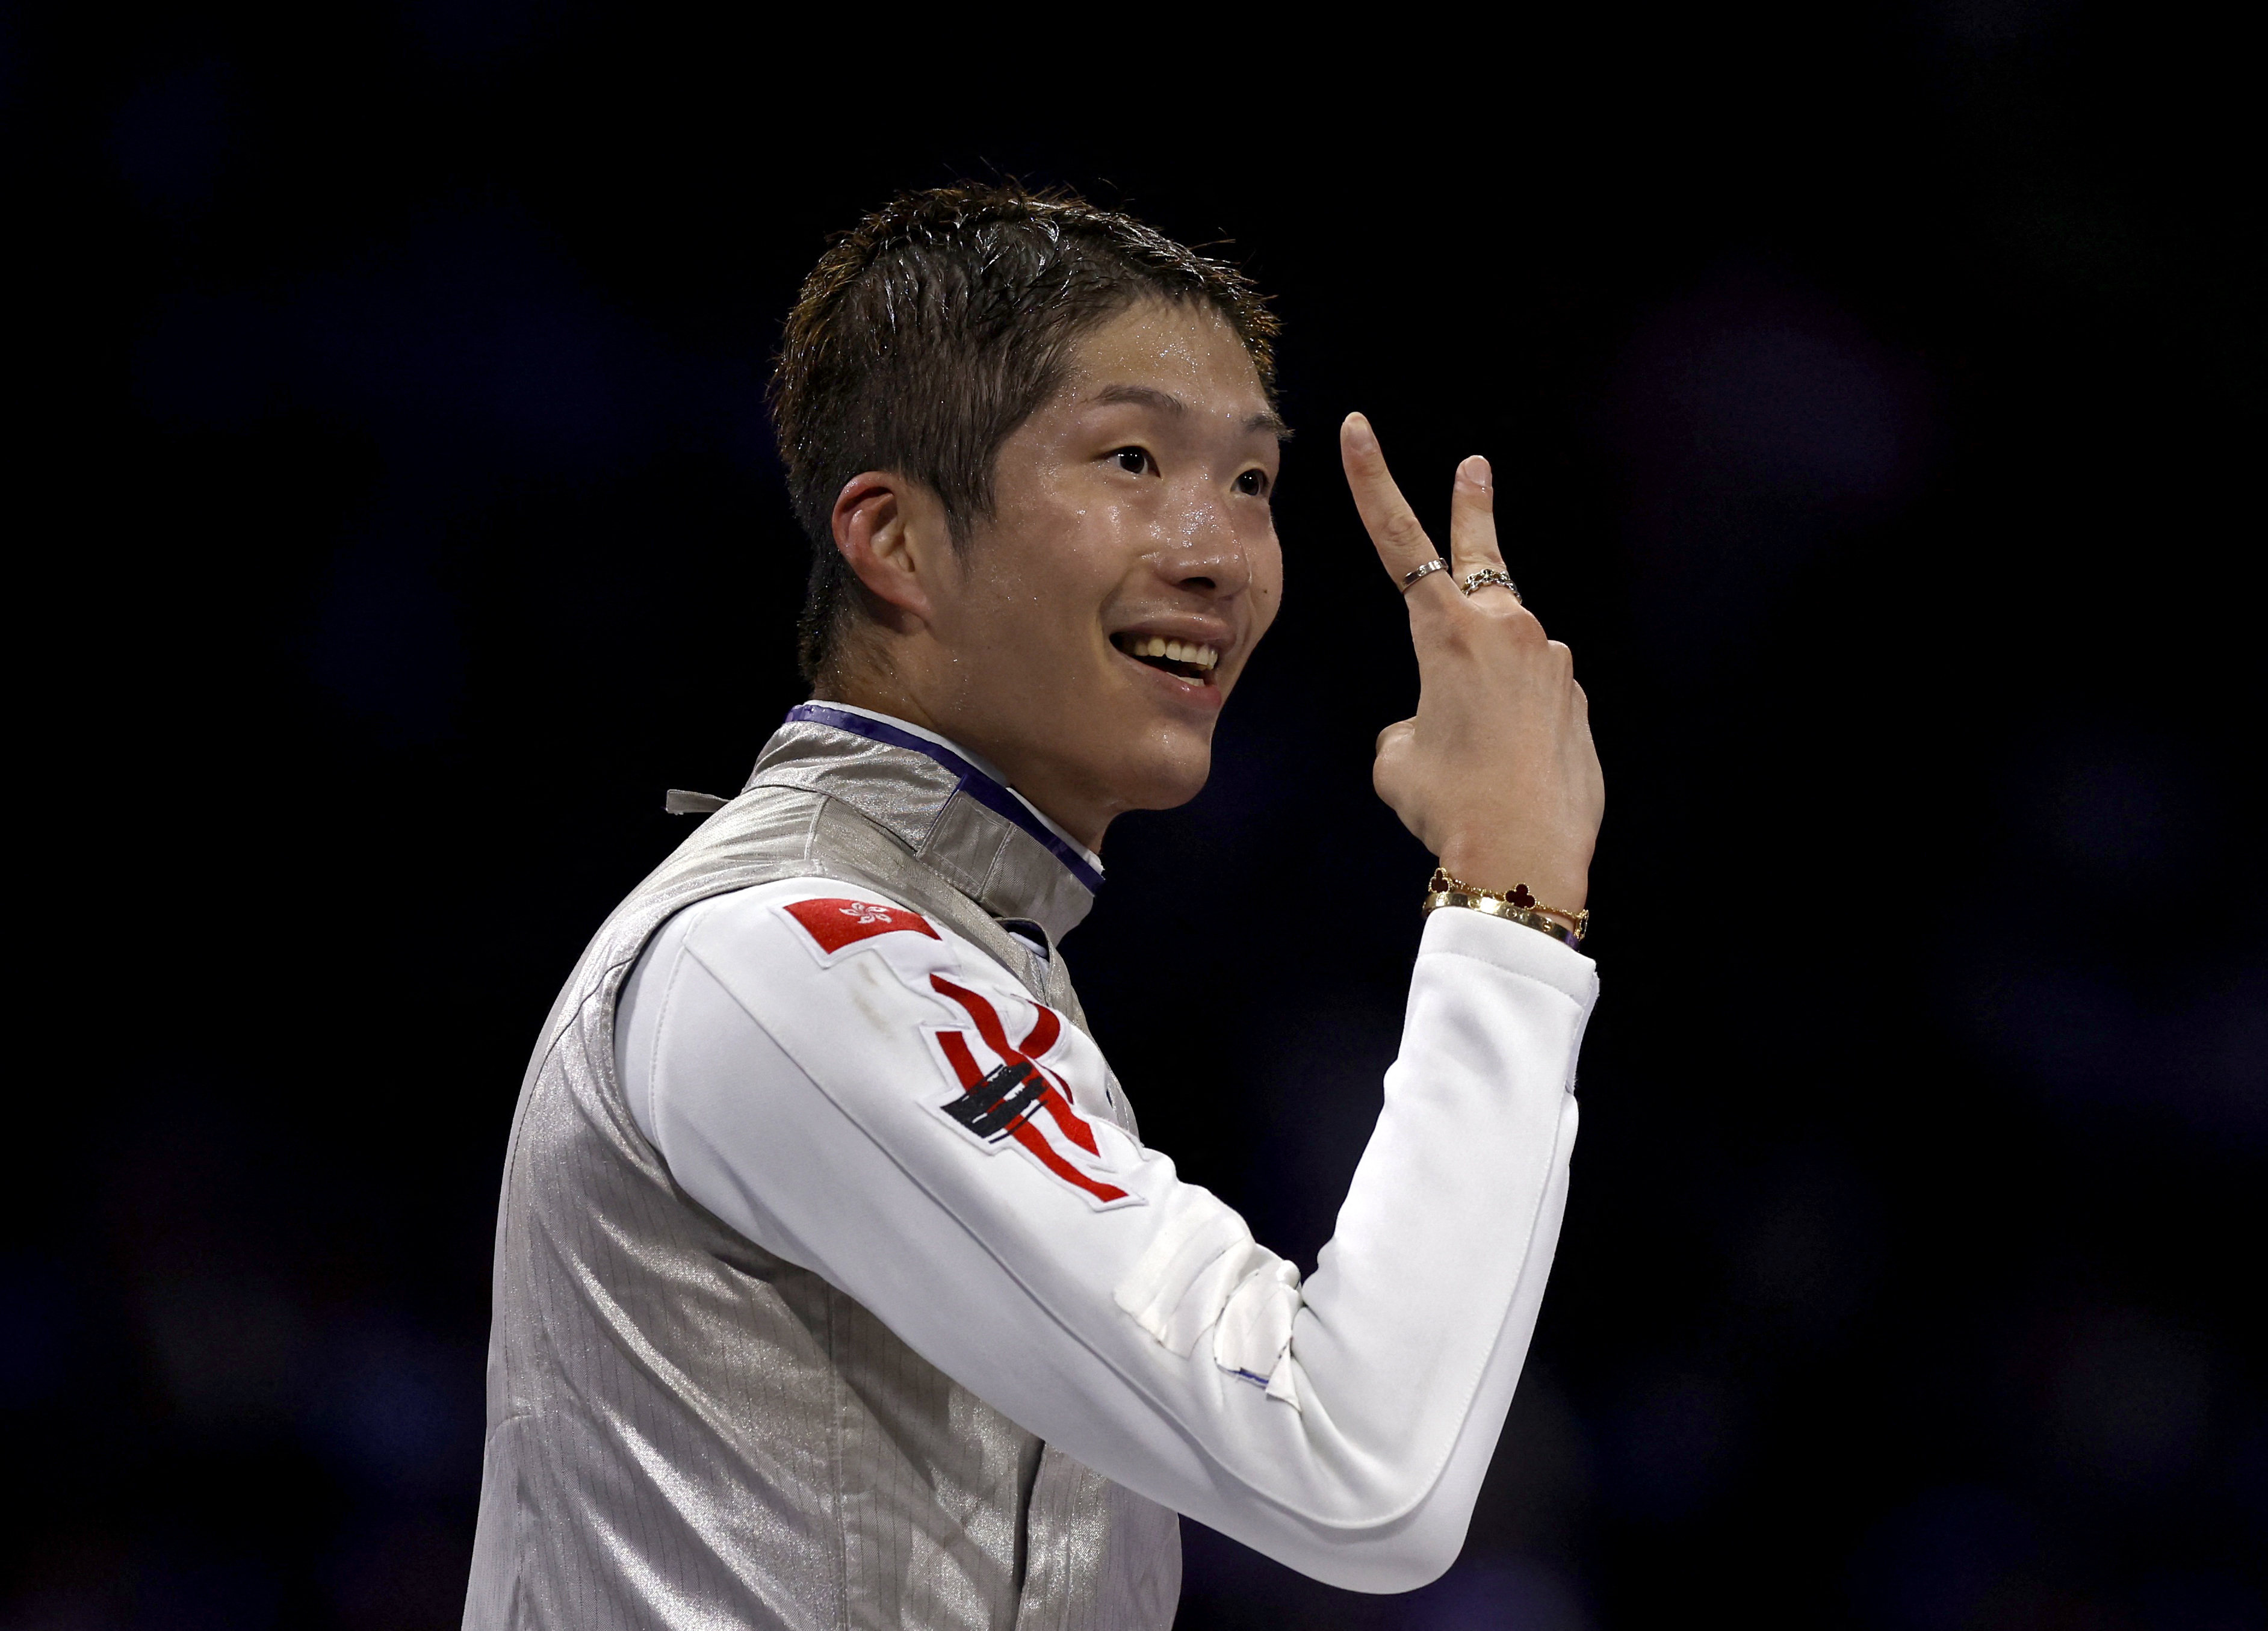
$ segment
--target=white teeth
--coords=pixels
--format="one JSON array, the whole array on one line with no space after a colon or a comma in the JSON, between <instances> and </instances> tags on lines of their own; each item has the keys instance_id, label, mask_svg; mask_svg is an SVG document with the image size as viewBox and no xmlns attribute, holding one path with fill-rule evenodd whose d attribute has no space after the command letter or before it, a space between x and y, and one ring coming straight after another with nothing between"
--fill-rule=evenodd
<instances>
[{"instance_id":1,"label":"white teeth","mask_svg":"<svg viewBox=\"0 0 2268 1631\"><path fill-rule=\"evenodd\" d=\"M1219 650L1208 645L1170 639L1159 636L1138 636L1130 638L1125 647L1129 655L1138 658L1162 658L1168 661L1187 663L1208 671L1217 665L1219 659Z\"/></svg>"}]
</instances>

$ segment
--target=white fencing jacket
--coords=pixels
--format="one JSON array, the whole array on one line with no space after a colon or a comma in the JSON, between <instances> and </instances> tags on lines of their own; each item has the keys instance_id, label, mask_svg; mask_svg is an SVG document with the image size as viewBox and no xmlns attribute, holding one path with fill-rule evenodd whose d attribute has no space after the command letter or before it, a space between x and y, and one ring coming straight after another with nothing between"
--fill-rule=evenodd
<instances>
[{"instance_id":1,"label":"white fencing jacket","mask_svg":"<svg viewBox=\"0 0 2268 1631\"><path fill-rule=\"evenodd\" d=\"M1381 1113L1313 1277L1256 1243L1239 1214L1108 1120L1111 1077L1096 1044L954 930L875 893L819 878L784 880L703 900L652 937L623 990L617 1018L618 1070L634 1119L692 1198L762 1248L820 1275L876 1314L913 1349L1013 1421L1107 1477L1320 1579L1363 1591L1403 1591L1433 1579L1455 1559L1522 1365L1557 1242L1577 1122L1574 1067L1597 985L1591 960L1538 931L1469 911L1441 909L1426 922Z\"/></svg>"}]
</instances>

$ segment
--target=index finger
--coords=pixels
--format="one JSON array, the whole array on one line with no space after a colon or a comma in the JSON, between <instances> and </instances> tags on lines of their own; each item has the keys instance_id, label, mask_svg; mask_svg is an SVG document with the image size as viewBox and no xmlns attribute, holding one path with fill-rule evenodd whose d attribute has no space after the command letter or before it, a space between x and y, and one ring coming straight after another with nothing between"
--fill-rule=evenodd
<instances>
[{"instance_id":1,"label":"index finger","mask_svg":"<svg viewBox=\"0 0 2268 1631\"><path fill-rule=\"evenodd\" d=\"M1383 564L1399 588L1406 574L1440 555L1392 478L1373 431L1364 415L1350 413L1341 428L1341 452L1349 486L1359 514Z\"/></svg>"}]
</instances>

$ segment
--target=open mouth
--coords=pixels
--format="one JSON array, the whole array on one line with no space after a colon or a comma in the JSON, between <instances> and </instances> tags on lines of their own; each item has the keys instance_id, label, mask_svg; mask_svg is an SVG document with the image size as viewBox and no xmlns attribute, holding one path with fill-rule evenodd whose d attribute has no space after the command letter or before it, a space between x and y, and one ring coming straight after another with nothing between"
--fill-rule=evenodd
<instances>
[{"instance_id":1,"label":"open mouth","mask_svg":"<svg viewBox=\"0 0 2268 1631\"><path fill-rule=\"evenodd\" d=\"M1211 646L1150 636L1129 633L1111 636L1120 651L1139 662L1190 682L1208 685L1212 682L1212 672L1220 659L1218 650Z\"/></svg>"}]
</instances>

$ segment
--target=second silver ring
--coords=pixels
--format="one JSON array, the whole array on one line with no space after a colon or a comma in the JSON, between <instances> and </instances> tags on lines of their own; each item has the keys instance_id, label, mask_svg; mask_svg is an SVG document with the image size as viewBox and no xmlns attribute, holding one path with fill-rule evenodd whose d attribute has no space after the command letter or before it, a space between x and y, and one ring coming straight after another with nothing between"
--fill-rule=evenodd
<instances>
[{"instance_id":1,"label":"second silver ring","mask_svg":"<svg viewBox=\"0 0 2268 1631\"><path fill-rule=\"evenodd\" d=\"M1494 585L1505 587L1513 593L1515 601L1524 605L1524 599L1515 582L1502 569L1486 568L1469 573L1459 580L1459 586L1465 595L1469 596L1481 587Z\"/></svg>"}]
</instances>

